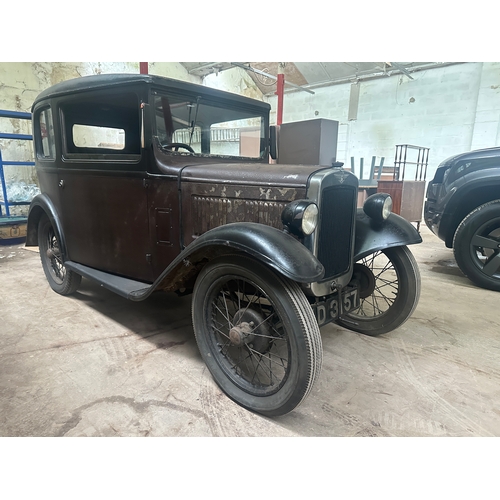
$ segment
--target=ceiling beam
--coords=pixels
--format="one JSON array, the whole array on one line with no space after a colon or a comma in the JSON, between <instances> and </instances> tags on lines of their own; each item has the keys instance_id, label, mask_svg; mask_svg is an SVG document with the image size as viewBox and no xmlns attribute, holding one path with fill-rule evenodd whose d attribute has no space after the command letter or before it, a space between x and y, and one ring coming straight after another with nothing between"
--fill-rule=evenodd
<instances>
[{"instance_id":1,"label":"ceiling beam","mask_svg":"<svg viewBox=\"0 0 500 500\"><path fill-rule=\"evenodd\" d=\"M270 74L243 64L239 63L232 62L231 64L235 66L261 75L272 79L276 81L278 80L277 76L272 75ZM314 95L315 93L313 91L298 85L292 83L285 80L285 85L287 85Z\"/></svg>"},{"instance_id":2,"label":"ceiling beam","mask_svg":"<svg viewBox=\"0 0 500 500\"><path fill-rule=\"evenodd\" d=\"M215 71L215 66L219 64L225 64L222 62L211 62L209 63L208 63L195 67L188 71L189 74L192 74L198 71L201 71L207 69L214 69Z\"/></svg>"},{"instance_id":3,"label":"ceiling beam","mask_svg":"<svg viewBox=\"0 0 500 500\"><path fill-rule=\"evenodd\" d=\"M367 81L392 76L398 73L400 70L395 68L388 73L380 68L380 71L368 73L361 73L356 76L353 75L348 77L344 77L333 80L327 80L320 82L318 82L301 87L301 90L326 87L334 85ZM459 64L463 64L463 62L440 62L436 63L432 63L420 66L412 67L410 71L415 72ZM295 89L286 89L285 92L288 93L295 92ZM267 93L266 96L270 96L274 93Z\"/></svg>"},{"instance_id":4,"label":"ceiling beam","mask_svg":"<svg viewBox=\"0 0 500 500\"><path fill-rule=\"evenodd\" d=\"M412 80L413 80L413 78L407 70L401 65L397 63L393 62L389 62L389 64L403 73L409 78Z\"/></svg>"}]
</instances>

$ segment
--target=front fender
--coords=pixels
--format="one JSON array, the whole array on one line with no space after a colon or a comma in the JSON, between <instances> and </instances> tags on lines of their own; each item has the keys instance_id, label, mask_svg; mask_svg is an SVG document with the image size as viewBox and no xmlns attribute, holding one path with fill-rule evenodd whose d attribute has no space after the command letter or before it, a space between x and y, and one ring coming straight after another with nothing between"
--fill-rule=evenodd
<instances>
[{"instance_id":1,"label":"front fender","mask_svg":"<svg viewBox=\"0 0 500 500\"><path fill-rule=\"evenodd\" d=\"M324 267L310 251L297 240L288 234L273 227L256 223L233 223L218 227L206 232L189 245L181 255L185 259L198 252L202 248L213 246L229 247L247 254L267 265L286 277L298 282L307 283L316 281L324 275Z\"/></svg>"},{"instance_id":2,"label":"front fender","mask_svg":"<svg viewBox=\"0 0 500 500\"><path fill-rule=\"evenodd\" d=\"M422 239L419 233L411 223L397 214L391 213L387 220L381 223L375 221L364 213L362 209L357 209L355 241L354 250L354 260L355 262L368 255L377 251L392 247L421 243Z\"/></svg>"},{"instance_id":3,"label":"front fender","mask_svg":"<svg viewBox=\"0 0 500 500\"><path fill-rule=\"evenodd\" d=\"M448 248L452 248L453 238L457 228L461 221L474 209L483 204L500 198L500 169L491 169L490 171L482 173L475 172L464 177L461 185L454 185L448 198L443 200L444 210L439 225L438 236L443 240Z\"/></svg>"},{"instance_id":4,"label":"front fender","mask_svg":"<svg viewBox=\"0 0 500 500\"><path fill-rule=\"evenodd\" d=\"M156 289L176 290L178 285L187 281L199 272L198 263L214 258L232 249L251 256L274 269L281 274L297 282L304 283L314 282L322 278L324 274L324 267L307 248L291 236L275 228L257 223L233 223L218 227L206 232L186 247L162 273L149 288L130 293L127 297L132 300L142 300L151 294Z\"/></svg>"},{"instance_id":5,"label":"front fender","mask_svg":"<svg viewBox=\"0 0 500 500\"><path fill-rule=\"evenodd\" d=\"M45 214L47 215L57 235L63 260L65 260L67 254L64 236L60 219L50 198L45 194L39 194L33 198L30 205L27 223L27 235L26 246L38 246L38 225L41 217Z\"/></svg>"}]
</instances>

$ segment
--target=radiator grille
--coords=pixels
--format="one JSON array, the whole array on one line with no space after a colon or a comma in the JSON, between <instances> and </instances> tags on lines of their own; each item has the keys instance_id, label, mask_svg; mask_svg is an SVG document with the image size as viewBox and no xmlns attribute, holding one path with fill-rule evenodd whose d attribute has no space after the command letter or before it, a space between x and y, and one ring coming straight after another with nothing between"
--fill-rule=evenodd
<instances>
[{"instance_id":1,"label":"radiator grille","mask_svg":"<svg viewBox=\"0 0 500 500\"><path fill-rule=\"evenodd\" d=\"M198 236L209 230L224 224L239 222L255 222L272 226L282 230L281 213L288 202L280 202L269 200L250 200L200 196L195 195L192 197L193 217L193 235Z\"/></svg>"},{"instance_id":2,"label":"radiator grille","mask_svg":"<svg viewBox=\"0 0 500 500\"><path fill-rule=\"evenodd\" d=\"M354 231L355 201L358 192L355 187L346 185L326 187L322 192L321 201L321 214L318 245L318 258L325 268L325 278L333 278L348 271L351 263L352 247L352 240Z\"/></svg>"}]
</instances>

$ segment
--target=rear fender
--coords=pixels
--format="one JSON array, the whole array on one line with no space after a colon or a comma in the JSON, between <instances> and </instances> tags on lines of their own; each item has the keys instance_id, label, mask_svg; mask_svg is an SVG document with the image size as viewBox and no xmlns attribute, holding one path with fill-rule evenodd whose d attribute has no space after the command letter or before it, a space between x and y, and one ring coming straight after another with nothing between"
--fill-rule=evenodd
<instances>
[{"instance_id":1,"label":"rear fender","mask_svg":"<svg viewBox=\"0 0 500 500\"><path fill-rule=\"evenodd\" d=\"M368 255L387 248L421 243L422 239L419 233L411 223L397 214L391 213L386 221L381 223L377 222L365 214L362 209L358 209L357 213L356 224L354 259L355 262Z\"/></svg>"},{"instance_id":2,"label":"rear fender","mask_svg":"<svg viewBox=\"0 0 500 500\"><path fill-rule=\"evenodd\" d=\"M27 235L26 246L38 246L38 225L41 218L45 213L47 215L57 235L63 260L66 260L67 255L65 242L60 219L58 216L53 204L46 194L39 194L33 198L30 206L27 223Z\"/></svg>"}]
</instances>

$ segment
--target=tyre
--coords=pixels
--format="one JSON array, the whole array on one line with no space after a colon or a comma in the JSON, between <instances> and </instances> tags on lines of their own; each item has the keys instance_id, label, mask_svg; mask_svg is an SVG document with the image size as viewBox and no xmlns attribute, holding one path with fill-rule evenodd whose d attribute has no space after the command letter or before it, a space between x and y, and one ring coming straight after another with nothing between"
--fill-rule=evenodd
<instances>
[{"instance_id":1,"label":"tyre","mask_svg":"<svg viewBox=\"0 0 500 500\"><path fill-rule=\"evenodd\" d=\"M56 292L62 295L69 295L75 292L79 287L81 280L81 276L66 268L63 264L58 237L47 216L43 215L40 220L38 227L38 240L40 256L44 272L51 288Z\"/></svg>"},{"instance_id":2,"label":"tyre","mask_svg":"<svg viewBox=\"0 0 500 500\"><path fill-rule=\"evenodd\" d=\"M358 282L360 286L360 306L339 318L337 322L342 326L360 333L375 336L392 331L402 325L412 314L418 302L421 287L420 274L415 260L409 249L405 246L386 249L373 253L357 262L354 267L353 280Z\"/></svg>"},{"instance_id":3,"label":"tyre","mask_svg":"<svg viewBox=\"0 0 500 500\"><path fill-rule=\"evenodd\" d=\"M300 287L294 282L277 274L258 262L243 256L231 256L216 259L204 267L198 277L193 291L192 314L195 336L202 356L215 381L224 393L244 408L268 416L277 416L290 412L306 398L319 374L322 360L322 347L319 329L311 307Z\"/></svg>"},{"instance_id":4,"label":"tyre","mask_svg":"<svg viewBox=\"0 0 500 500\"><path fill-rule=\"evenodd\" d=\"M456 230L453 242L454 255L460 270L474 283L483 288L500 291L500 200L496 200L480 206L465 217Z\"/></svg>"}]
</instances>

